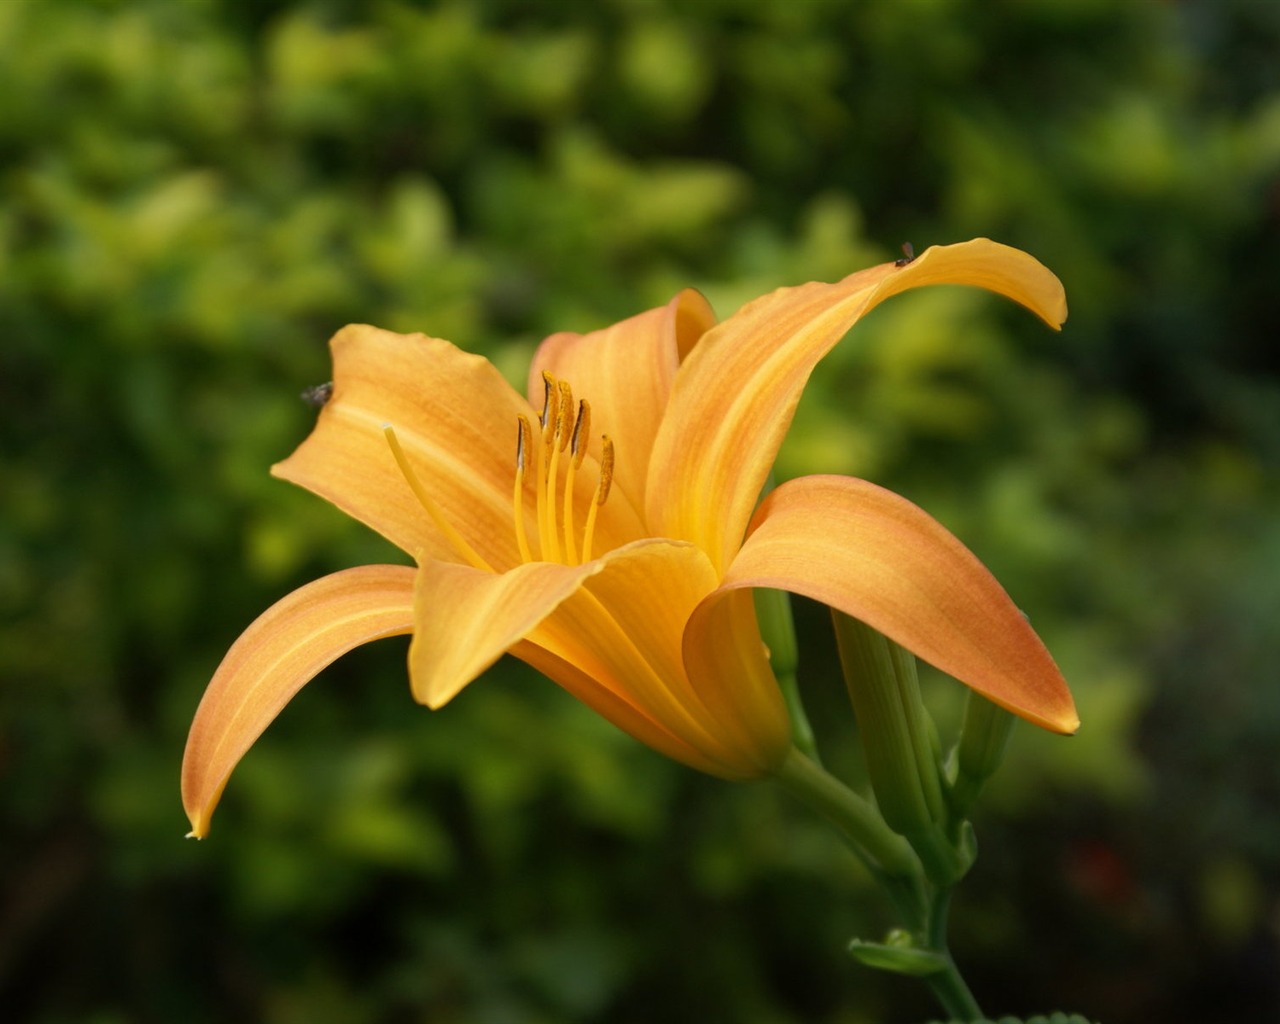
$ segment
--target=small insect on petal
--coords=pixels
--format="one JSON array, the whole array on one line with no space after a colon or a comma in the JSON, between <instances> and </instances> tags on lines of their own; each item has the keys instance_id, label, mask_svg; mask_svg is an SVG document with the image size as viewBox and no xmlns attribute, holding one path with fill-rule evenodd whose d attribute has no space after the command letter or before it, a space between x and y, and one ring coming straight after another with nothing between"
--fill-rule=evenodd
<instances>
[{"instance_id":1,"label":"small insect on petal","mask_svg":"<svg viewBox=\"0 0 1280 1024\"><path fill-rule=\"evenodd\" d=\"M912 243L908 241L903 243L901 248L904 256L895 260L895 267L903 267L914 261L915 257L914 249Z\"/></svg>"},{"instance_id":2,"label":"small insect on petal","mask_svg":"<svg viewBox=\"0 0 1280 1024\"><path fill-rule=\"evenodd\" d=\"M303 401L314 408L321 408L330 400L333 390L333 381L323 383L307 388L300 395Z\"/></svg>"}]
</instances>

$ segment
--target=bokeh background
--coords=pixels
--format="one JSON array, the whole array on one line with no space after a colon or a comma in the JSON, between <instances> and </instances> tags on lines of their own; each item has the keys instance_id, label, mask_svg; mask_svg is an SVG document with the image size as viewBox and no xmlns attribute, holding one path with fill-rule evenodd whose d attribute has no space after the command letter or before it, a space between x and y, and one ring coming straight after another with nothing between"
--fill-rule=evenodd
<instances>
[{"instance_id":1,"label":"bokeh background","mask_svg":"<svg viewBox=\"0 0 1280 1024\"><path fill-rule=\"evenodd\" d=\"M1280 355L1280 5L1266 0L706 0L702 1L4 0L0 24L0 1017L46 1024L253 1020L269 1024L669 1022L896 1024L935 1013L918 986L856 967L842 947L892 924L886 906L832 834L767 784L734 787L663 762L518 665L503 665L438 714L411 703L399 639L352 653L300 696L239 768L206 843L186 842L176 780L186 729L207 678L238 631L279 595L326 571L400 556L336 510L266 474L310 429L301 389L328 379L327 337L349 320L427 331L486 354L517 381L536 340L558 329L590 330L700 286L722 315L776 285L837 277L914 248L984 235L1030 250L1064 279L1072 314L1061 335L996 297L965 289L919 291L880 308L820 368L778 469L783 477L819 470L871 477L930 508L986 560L1033 619L1074 685L1085 727L1070 741L1023 728L977 819L981 857L956 902L953 948L990 1013L1072 1010L1114 1024L1276 1020L1280 1012ZM855 732L820 609L799 605L804 688L829 761L856 778ZM944 723L954 714L959 687L936 679L930 689Z\"/></svg>"}]
</instances>

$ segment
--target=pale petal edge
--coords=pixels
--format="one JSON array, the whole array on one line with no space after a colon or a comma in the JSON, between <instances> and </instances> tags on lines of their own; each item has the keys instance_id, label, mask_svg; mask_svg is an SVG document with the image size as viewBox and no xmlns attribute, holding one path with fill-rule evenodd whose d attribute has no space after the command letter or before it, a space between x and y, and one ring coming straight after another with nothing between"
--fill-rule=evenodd
<instances>
[{"instance_id":1,"label":"pale petal edge","mask_svg":"<svg viewBox=\"0 0 1280 1024\"><path fill-rule=\"evenodd\" d=\"M321 578L288 594L256 619L226 653L203 696L190 729L182 766L182 797L193 837L202 838L207 832L211 815L236 764L295 694L319 672L349 650L375 639L412 632L414 568L404 566L376 565L349 569Z\"/></svg>"}]
</instances>

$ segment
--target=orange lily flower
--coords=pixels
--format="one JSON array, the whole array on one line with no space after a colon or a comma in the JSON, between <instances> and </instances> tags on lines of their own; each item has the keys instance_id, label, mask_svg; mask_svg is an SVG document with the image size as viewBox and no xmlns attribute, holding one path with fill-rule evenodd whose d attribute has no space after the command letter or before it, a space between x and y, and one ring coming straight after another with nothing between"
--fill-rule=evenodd
<instances>
[{"instance_id":1,"label":"orange lily flower","mask_svg":"<svg viewBox=\"0 0 1280 1024\"><path fill-rule=\"evenodd\" d=\"M808 596L863 621L1012 712L1053 731L1072 732L1079 724L1070 694L1048 652L996 580L951 533L909 501L866 481L826 475L791 480L757 501L811 370L865 312L895 293L927 284L966 284L993 290L1027 306L1056 330L1067 314L1061 285L1051 272L1023 252L981 239L930 249L908 264L874 266L839 281L781 289L748 304L721 324L695 291L599 332L552 335L535 353L527 399L511 388L489 362L439 339L350 325L333 338L334 385L311 436L272 472L333 502L411 554L417 566L366 566L337 572L289 594L255 621L229 651L208 687L192 725L183 765L183 798L194 836L202 836L234 765L298 690L343 652L380 637L412 633L408 669L415 699L438 709L506 652L526 661L634 737L677 761L730 780L776 773L791 748L789 721L755 617L751 588L776 588Z\"/></svg>"}]
</instances>

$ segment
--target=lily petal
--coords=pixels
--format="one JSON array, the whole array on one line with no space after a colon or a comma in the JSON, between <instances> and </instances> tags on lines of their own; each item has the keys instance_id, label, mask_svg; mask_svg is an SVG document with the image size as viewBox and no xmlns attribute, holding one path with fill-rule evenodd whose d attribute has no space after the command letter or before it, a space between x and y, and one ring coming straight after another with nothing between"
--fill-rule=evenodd
<instances>
[{"instance_id":1,"label":"lily petal","mask_svg":"<svg viewBox=\"0 0 1280 1024\"><path fill-rule=\"evenodd\" d=\"M543 394L543 370L571 383L575 396L588 400L594 412L590 453L599 458L601 433L611 436L616 452L614 483L629 497L635 509L644 510L644 492L649 457L680 359L715 322L715 315L702 294L688 288L674 297L666 306L647 311L604 329L586 334L560 333L548 337L538 348L530 370L529 391L531 405L540 406Z\"/></svg>"},{"instance_id":2,"label":"lily petal","mask_svg":"<svg viewBox=\"0 0 1280 1024\"><path fill-rule=\"evenodd\" d=\"M686 673L683 649L686 622L698 604L717 586L718 578L704 553L688 543L652 540L635 543L608 556L603 571L586 582L583 593L566 603L561 615L549 621L534 638L552 649L572 652L572 660L590 667L591 673L612 687L622 690L647 714L720 766L713 773L737 779L754 774L756 737L729 734Z\"/></svg>"},{"instance_id":3,"label":"lily petal","mask_svg":"<svg viewBox=\"0 0 1280 1024\"><path fill-rule=\"evenodd\" d=\"M627 695L606 688L571 663L530 641L522 641L511 649L510 653L562 687L567 692L624 732L663 755L701 771L715 775L722 774L723 767L677 737L629 701Z\"/></svg>"},{"instance_id":4,"label":"lily petal","mask_svg":"<svg viewBox=\"0 0 1280 1024\"><path fill-rule=\"evenodd\" d=\"M194 836L203 837L230 774L239 760L286 704L308 682L343 653L374 639L411 632L413 624L412 597L414 570L404 566L377 565L349 569L317 580L287 595L255 620L228 651L204 694L189 732L182 768L182 795Z\"/></svg>"},{"instance_id":5,"label":"lily petal","mask_svg":"<svg viewBox=\"0 0 1280 1024\"><path fill-rule=\"evenodd\" d=\"M705 556L691 545L658 540L637 542L580 567L534 562L498 576L451 563L426 562L420 569L415 590L417 621L409 657L415 697L429 706L439 708L507 651L517 654L631 734L682 761L721 776L739 778L749 771L740 750L727 743L684 673L681 647L684 625L689 613L718 582Z\"/></svg>"},{"instance_id":6,"label":"lily petal","mask_svg":"<svg viewBox=\"0 0 1280 1024\"><path fill-rule=\"evenodd\" d=\"M861 317L881 301L904 290L928 284L969 284L998 292L1028 307L1056 329L1066 317L1065 297L1059 279L1031 256L985 238L929 249L905 267L887 264L864 270L834 284L813 283L782 289L753 301L706 334L682 364L673 383L669 408L657 435L646 487L646 516L653 532L694 542L708 551L719 569L727 565L740 540L813 367Z\"/></svg>"},{"instance_id":7,"label":"lily petal","mask_svg":"<svg viewBox=\"0 0 1280 1024\"><path fill-rule=\"evenodd\" d=\"M1080 723L1067 685L1042 642L995 578L953 534L917 506L892 492L865 481L835 476L811 476L784 483L765 498L752 521L750 534L726 575L722 588L770 587L807 596L859 619L1013 713L1055 732L1073 733Z\"/></svg>"},{"instance_id":8,"label":"lily petal","mask_svg":"<svg viewBox=\"0 0 1280 1024\"><path fill-rule=\"evenodd\" d=\"M463 560L418 502L394 459L382 429L392 425L419 478L447 520L481 556L497 567L519 562L512 517L512 493L517 415L534 416L530 407L485 358L464 352L446 341L420 334L403 335L365 325L343 327L331 340L335 387L311 434L290 457L272 468L273 474L311 490L369 526L406 551L438 559Z\"/></svg>"},{"instance_id":9,"label":"lily petal","mask_svg":"<svg viewBox=\"0 0 1280 1024\"><path fill-rule=\"evenodd\" d=\"M414 698L435 710L441 707L531 632L579 587L586 577L601 570L599 561L573 567L549 562L531 562L499 575L451 563L423 560L415 584L416 626L408 660Z\"/></svg>"},{"instance_id":10,"label":"lily petal","mask_svg":"<svg viewBox=\"0 0 1280 1024\"><path fill-rule=\"evenodd\" d=\"M790 723L778 684L770 666L768 650L760 634L751 590L721 587L706 597L694 611L686 626L683 648L686 669L710 715L722 733L736 737L752 768L744 777L763 776L777 771L791 746Z\"/></svg>"}]
</instances>

